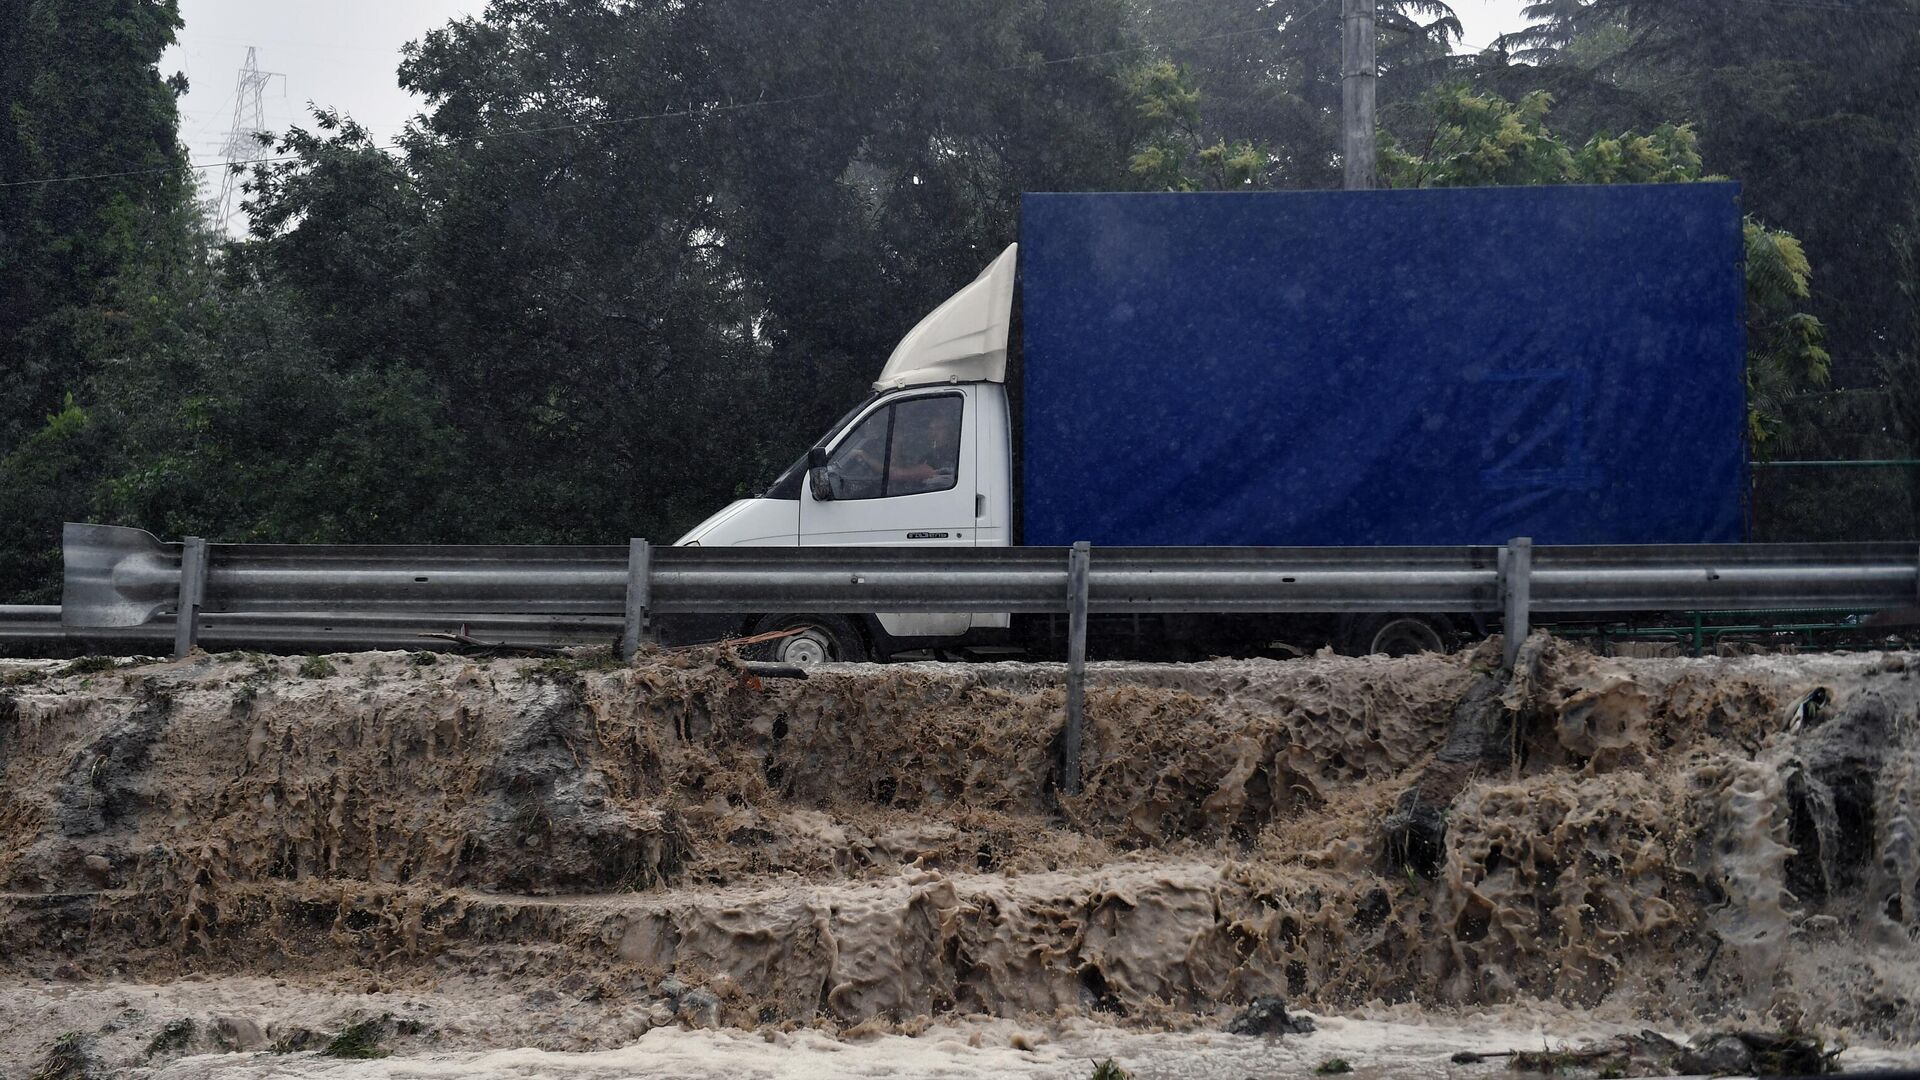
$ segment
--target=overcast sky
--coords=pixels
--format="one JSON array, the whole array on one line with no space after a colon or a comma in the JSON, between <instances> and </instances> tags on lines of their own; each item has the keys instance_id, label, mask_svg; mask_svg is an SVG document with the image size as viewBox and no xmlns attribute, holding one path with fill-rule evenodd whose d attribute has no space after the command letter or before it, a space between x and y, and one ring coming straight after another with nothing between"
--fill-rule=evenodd
<instances>
[{"instance_id":1,"label":"overcast sky","mask_svg":"<svg viewBox=\"0 0 1920 1080\"><path fill-rule=\"evenodd\" d=\"M181 42L162 59L162 72L185 71L191 88L181 105L181 133L196 163L217 162L234 122L236 78L249 46L257 47L259 68L281 74L270 81L262 101L266 128L276 131L306 119L307 102L337 108L353 116L384 141L397 133L421 103L397 88L395 75L401 46L446 21L484 10L483 0L189 0L182 0ZM1465 28L1465 46L1476 48L1523 24L1518 12L1527 0L1451 0Z\"/></svg>"}]
</instances>

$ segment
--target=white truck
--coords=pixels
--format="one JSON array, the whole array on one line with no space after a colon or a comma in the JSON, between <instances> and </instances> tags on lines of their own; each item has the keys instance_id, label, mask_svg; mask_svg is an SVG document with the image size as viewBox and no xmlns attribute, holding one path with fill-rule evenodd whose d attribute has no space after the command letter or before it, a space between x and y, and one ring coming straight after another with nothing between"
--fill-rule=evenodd
<instances>
[{"instance_id":1,"label":"white truck","mask_svg":"<svg viewBox=\"0 0 1920 1080\"><path fill-rule=\"evenodd\" d=\"M1741 225L1735 184L1686 184L1304 193L1027 195L1022 206L1022 241L910 330L884 363L870 396L833 426L761 496L734 502L680 538L681 545L845 546L1010 545L1122 547L1484 545L1528 535L1541 544L1702 543L1744 540L1746 469ZM1272 614L1093 618L1088 645L1094 655L1171 656L1338 647L1371 653L1439 649L1479 627L1469 616ZM797 629L769 649L786 662L882 658L915 649L1052 651L1064 638L1063 616L770 612L752 617L671 617L659 629L672 642ZM1010 408L1007 378L1017 267L1022 285L1019 414Z\"/></svg>"}]
</instances>

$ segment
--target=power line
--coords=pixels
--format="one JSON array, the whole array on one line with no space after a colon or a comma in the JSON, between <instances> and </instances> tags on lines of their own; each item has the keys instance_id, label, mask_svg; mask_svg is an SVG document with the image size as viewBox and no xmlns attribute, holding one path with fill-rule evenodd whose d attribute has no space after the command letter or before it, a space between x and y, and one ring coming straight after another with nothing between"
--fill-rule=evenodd
<instances>
[{"instance_id":1,"label":"power line","mask_svg":"<svg viewBox=\"0 0 1920 1080\"><path fill-rule=\"evenodd\" d=\"M791 104L833 96L837 92L828 90L777 98L719 105L697 106L638 115L524 127L494 129L456 142L471 143L491 138L546 133L674 119L686 119ZM0 189L113 179L170 172L180 169L191 171L297 161L301 155L281 155L244 159L231 159L215 162L87 174L29 180L0 181ZM1041 60L1037 65L1015 64L984 70L980 74L991 75L1023 70L1031 66L1048 67L1139 52L1281 31L1283 26L1271 25L1166 42L1152 43ZM404 148L404 143L395 142L370 147L380 153ZM1328 0L1317 6L1325 7Z\"/></svg>"}]
</instances>

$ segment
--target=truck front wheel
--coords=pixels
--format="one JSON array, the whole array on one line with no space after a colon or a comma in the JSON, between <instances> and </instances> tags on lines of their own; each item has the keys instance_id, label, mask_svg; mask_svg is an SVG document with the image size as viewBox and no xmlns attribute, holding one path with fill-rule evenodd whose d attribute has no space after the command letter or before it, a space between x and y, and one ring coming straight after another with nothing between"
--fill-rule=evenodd
<instances>
[{"instance_id":1,"label":"truck front wheel","mask_svg":"<svg viewBox=\"0 0 1920 1080\"><path fill-rule=\"evenodd\" d=\"M756 635L778 631L798 631L782 638L751 647L758 658L778 663L800 665L831 662L861 662L868 659L864 639L852 621L842 616L826 614L780 614L764 616L755 623L751 634Z\"/></svg>"},{"instance_id":2,"label":"truck front wheel","mask_svg":"<svg viewBox=\"0 0 1920 1080\"><path fill-rule=\"evenodd\" d=\"M1355 618L1341 635L1340 650L1349 655L1371 655L1404 656L1425 652L1448 653L1452 630L1452 623L1441 615L1384 614Z\"/></svg>"}]
</instances>

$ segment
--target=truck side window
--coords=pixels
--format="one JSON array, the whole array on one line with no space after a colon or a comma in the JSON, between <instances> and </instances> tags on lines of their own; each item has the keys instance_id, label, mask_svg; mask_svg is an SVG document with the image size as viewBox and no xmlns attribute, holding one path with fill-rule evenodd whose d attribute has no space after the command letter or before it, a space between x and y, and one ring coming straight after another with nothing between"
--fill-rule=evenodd
<instances>
[{"instance_id":1,"label":"truck side window","mask_svg":"<svg viewBox=\"0 0 1920 1080\"><path fill-rule=\"evenodd\" d=\"M893 406L896 414L892 432L886 490L888 496L916 494L947 490L955 487L959 457L963 397L947 394L906 400Z\"/></svg>"},{"instance_id":2,"label":"truck side window","mask_svg":"<svg viewBox=\"0 0 1920 1080\"><path fill-rule=\"evenodd\" d=\"M872 412L849 432L834 451L829 464L829 478L836 500L859 500L951 490L956 485L964 399L956 393L907 399Z\"/></svg>"}]
</instances>

